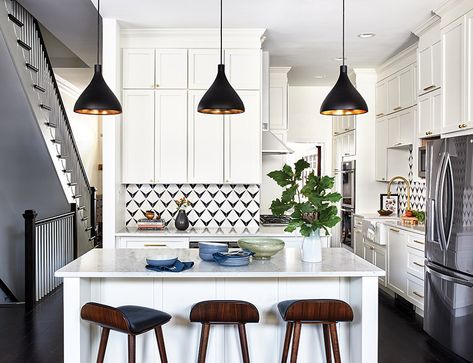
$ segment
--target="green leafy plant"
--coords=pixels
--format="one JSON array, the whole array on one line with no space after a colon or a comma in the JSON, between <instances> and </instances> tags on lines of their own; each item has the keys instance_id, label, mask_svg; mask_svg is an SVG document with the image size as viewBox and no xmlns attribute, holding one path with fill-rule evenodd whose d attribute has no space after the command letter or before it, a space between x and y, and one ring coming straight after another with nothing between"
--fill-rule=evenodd
<instances>
[{"instance_id":1,"label":"green leafy plant","mask_svg":"<svg viewBox=\"0 0 473 363\"><path fill-rule=\"evenodd\" d=\"M420 223L424 223L425 221L425 213L424 211L414 210L412 212L414 217L416 217Z\"/></svg>"},{"instance_id":2,"label":"green leafy plant","mask_svg":"<svg viewBox=\"0 0 473 363\"><path fill-rule=\"evenodd\" d=\"M334 204L342 198L341 194L330 191L334 185L334 178L327 176L316 176L313 171L308 175L305 181L305 185L301 188L302 174L305 169L309 168L310 164L302 158L295 163L293 169L288 165L284 165L282 169L273 171L267 174L279 185L284 188L281 198L272 201L271 208L272 213L277 216L290 212L291 219L284 231L292 232L299 228L302 235L308 237L314 231L323 229L328 233L328 229L333 227L340 222L341 218L337 214L337 208Z\"/></svg>"}]
</instances>

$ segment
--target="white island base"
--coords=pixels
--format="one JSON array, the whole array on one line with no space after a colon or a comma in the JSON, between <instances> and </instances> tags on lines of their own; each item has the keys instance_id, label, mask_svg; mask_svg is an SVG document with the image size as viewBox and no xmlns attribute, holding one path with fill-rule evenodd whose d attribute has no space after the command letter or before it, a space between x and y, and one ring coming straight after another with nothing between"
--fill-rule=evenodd
<instances>
[{"instance_id":1,"label":"white island base","mask_svg":"<svg viewBox=\"0 0 473 363\"><path fill-rule=\"evenodd\" d=\"M302 263L297 249L286 249L268 261L254 261L249 266L234 268L222 267L199 259L197 250L190 249L172 250L183 261L196 261L193 269L180 273L161 273L145 270L145 257L161 254L170 254L171 250L118 249L92 250L57 272L57 276L64 277L64 363L95 362L100 336L100 328L80 320L80 310L83 304L90 301L116 306L131 304L144 306L162 310L172 315L172 319L163 329L169 363L196 363L201 325L189 322L189 315L192 305L202 300L217 299L237 299L249 301L257 307L260 313L260 324L247 324L248 341L251 361L257 363L274 363L280 361L286 325L280 318L276 303L288 299L320 298L344 300L352 306L354 313L354 322L338 324L341 358L344 363L366 363L377 362L378 302L378 277L385 273L345 249L324 249L322 263ZM233 363L242 362L237 331L234 326L212 326L207 357L207 363ZM302 329L298 363L325 361L322 328L317 325L304 325ZM149 332L137 337L137 362L160 362L154 332ZM111 332L104 361L117 363L127 361L127 338L125 334Z\"/></svg>"}]
</instances>

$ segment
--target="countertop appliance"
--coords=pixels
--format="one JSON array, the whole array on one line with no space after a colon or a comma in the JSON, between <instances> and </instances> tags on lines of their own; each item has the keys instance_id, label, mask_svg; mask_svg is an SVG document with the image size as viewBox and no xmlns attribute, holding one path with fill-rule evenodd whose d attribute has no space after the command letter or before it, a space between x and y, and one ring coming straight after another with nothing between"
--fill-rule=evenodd
<instances>
[{"instance_id":1,"label":"countertop appliance","mask_svg":"<svg viewBox=\"0 0 473 363\"><path fill-rule=\"evenodd\" d=\"M290 217L285 215L281 216L267 215L260 215L260 224L264 226L287 226L290 220Z\"/></svg>"},{"instance_id":2,"label":"countertop appliance","mask_svg":"<svg viewBox=\"0 0 473 363\"><path fill-rule=\"evenodd\" d=\"M469 361L473 361L473 198L473 135L432 141L427 144L427 167L426 171L427 193L427 211L425 265L425 296L424 329L429 335L446 347Z\"/></svg>"}]
</instances>

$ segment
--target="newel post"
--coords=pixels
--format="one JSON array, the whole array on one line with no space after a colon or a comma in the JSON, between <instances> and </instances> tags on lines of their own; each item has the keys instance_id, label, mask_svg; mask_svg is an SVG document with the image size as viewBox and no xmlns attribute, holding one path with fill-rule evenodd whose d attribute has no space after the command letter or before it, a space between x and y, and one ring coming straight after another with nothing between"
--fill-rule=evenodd
<instances>
[{"instance_id":1,"label":"newel post","mask_svg":"<svg viewBox=\"0 0 473 363\"><path fill-rule=\"evenodd\" d=\"M36 250L36 228L35 228L37 213L33 210L25 210L23 215L25 222L25 305L26 311L31 311L35 305L36 299Z\"/></svg>"}]
</instances>

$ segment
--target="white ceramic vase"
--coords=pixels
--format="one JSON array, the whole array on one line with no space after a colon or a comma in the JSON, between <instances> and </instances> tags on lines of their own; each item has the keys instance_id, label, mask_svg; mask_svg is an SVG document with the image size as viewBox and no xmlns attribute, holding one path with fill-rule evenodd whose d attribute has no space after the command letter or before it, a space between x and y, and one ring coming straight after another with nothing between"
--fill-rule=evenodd
<instances>
[{"instance_id":1,"label":"white ceramic vase","mask_svg":"<svg viewBox=\"0 0 473 363\"><path fill-rule=\"evenodd\" d=\"M320 235L320 229L313 231L309 237L304 237L301 249L301 257L302 261L314 263L315 262L322 262L322 245Z\"/></svg>"}]
</instances>

